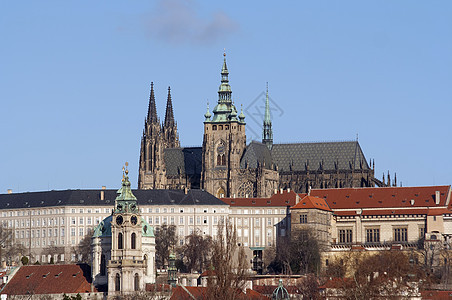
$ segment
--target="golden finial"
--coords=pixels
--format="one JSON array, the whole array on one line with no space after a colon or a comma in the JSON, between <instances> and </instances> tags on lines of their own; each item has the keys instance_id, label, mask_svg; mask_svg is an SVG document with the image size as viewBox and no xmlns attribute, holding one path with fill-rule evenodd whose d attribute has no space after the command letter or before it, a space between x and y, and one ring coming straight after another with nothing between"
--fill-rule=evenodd
<instances>
[{"instance_id":1,"label":"golden finial","mask_svg":"<svg viewBox=\"0 0 452 300\"><path fill-rule=\"evenodd\" d=\"M129 164L127 163L129 162L125 162L126 170L125 169L125 174L128 175L128 168L127 168Z\"/></svg>"},{"instance_id":2,"label":"golden finial","mask_svg":"<svg viewBox=\"0 0 452 300\"><path fill-rule=\"evenodd\" d=\"M226 57L225 47L224 49L224 55L223 53L224 57Z\"/></svg>"}]
</instances>

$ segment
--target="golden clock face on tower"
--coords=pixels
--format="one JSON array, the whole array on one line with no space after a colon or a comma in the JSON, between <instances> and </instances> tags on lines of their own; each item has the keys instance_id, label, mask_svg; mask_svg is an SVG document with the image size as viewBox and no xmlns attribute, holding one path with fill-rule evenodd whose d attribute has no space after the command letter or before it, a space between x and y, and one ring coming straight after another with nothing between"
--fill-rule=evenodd
<instances>
[{"instance_id":1,"label":"golden clock face on tower","mask_svg":"<svg viewBox=\"0 0 452 300\"><path fill-rule=\"evenodd\" d=\"M116 218L116 224L118 225L122 225L124 220L123 221L123 217L120 215L119 214Z\"/></svg>"},{"instance_id":2,"label":"golden clock face on tower","mask_svg":"<svg viewBox=\"0 0 452 300\"><path fill-rule=\"evenodd\" d=\"M131 222L134 226L135 225L138 223L138 219L137 216L133 215L131 218Z\"/></svg>"}]
</instances>

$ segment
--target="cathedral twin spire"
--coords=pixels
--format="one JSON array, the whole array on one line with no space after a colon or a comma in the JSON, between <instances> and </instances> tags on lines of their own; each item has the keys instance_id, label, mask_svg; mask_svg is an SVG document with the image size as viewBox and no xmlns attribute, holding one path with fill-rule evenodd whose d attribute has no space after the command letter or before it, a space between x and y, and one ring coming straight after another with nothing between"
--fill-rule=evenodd
<instances>
[{"instance_id":1,"label":"cathedral twin spire","mask_svg":"<svg viewBox=\"0 0 452 300\"><path fill-rule=\"evenodd\" d=\"M155 98L154 89L154 85L152 81L151 83L151 88L148 108L147 121L148 124L157 123L159 123L159 119L157 115L156 103ZM172 88L168 87L168 91L167 102L166 106L165 119L163 125L167 127L176 125L174 118L174 117L171 94L171 89Z\"/></svg>"}]
</instances>

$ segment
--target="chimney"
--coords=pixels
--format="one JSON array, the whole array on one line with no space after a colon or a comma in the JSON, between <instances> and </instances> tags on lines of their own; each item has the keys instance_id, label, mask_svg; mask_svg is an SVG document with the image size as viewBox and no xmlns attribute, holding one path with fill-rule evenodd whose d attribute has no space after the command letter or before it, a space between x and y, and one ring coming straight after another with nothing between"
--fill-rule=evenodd
<instances>
[{"instance_id":1,"label":"chimney","mask_svg":"<svg viewBox=\"0 0 452 300\"><path fill-rule=\"evenodd\" d=\"M310 196L311 190L311 186L309 186L308 189L307 195Z\"/></svg>"},{"instance_id":2,"label":"chimney","mask_svg":"<svg viewBox=\"0 0 452 300\"><path fill-rule=\"evenodd\" d=\"M440 191L436 191L435 194L435 201L436 205L439 205L440 203Z\"/></svg>"},{"instance_id":3,"label":"chimney","mask_svg":"<svg viewBox=\"0 0 452 300\"><path fill-rule=\"evenodd\" d=\"M274 192L274 194L277 194L278 191L275 187Z\"/></svg>"},{"instance_id":4,"label":"chimney","mask_svg":"<svg viewBox=\"0 0 452 300\"><path fill-rule=\"evenodd\" d=\"M297 193L296 195L296 204L298 204L300 200L300 197Z\"/></svg>"},{"instance_id":5,"label":"chimney","mask_svg":"<svg viewBox=\"0 0 452 300\"><path fill-rule=\"evenodd\" d=\"M249 196L249 194L245 194L245 198L248 198Z\"/></svg>"},{"instance_id":6,"label":"chimney","mask_svg":"<svg viewBox=\"0 0 452 300\"><path fill-rule=\"evenodd\" d=\"M100 195L100 200L105 200L105 194L106 186L102 186L101 192Z\"/></svg>"},{"instance_id":7,"label":"chimney","mask_svg":"<svg viewBox=\"0 0 452 300\"><path fill-rule=\"evenodd\" d=\"M413 206L415 202L414 198L413 200L412 198L410 201L411 206Z\"/></svg>"},{"instance_id":8,"label":"chimney","mask_svg":"<svg viewBox=\"0 0 452 300\"><path fill-rule=\"evenodd\" d=\"M289 187L287 190L287 193L290 193L291 189Z\"/></svg>"},{"instance_id":9,"label":"chimney","mask_svg":"<svg viewBox=\"0 0 452 300\"><path fill-rule=\"evenodd\" d=\"M283 194L283 188L280 188L280 193Z\"/></svg>"},{"instance_id":10,"label":"chimney","mask_svg":"<svg viewBox=\"0 0 452 300\"><path fill-rule=\"evenodd\" d=\"M236 198L236 194L234 192L233 197L234 198Z\"/></svg>"},{"instance_id":11,"label":"chimney","mask_svg":"<svg viewBox=\"0 0 452 300\"><path fill-rule=\"evenodd\" d=\"M8 189L7 192L8 194L12 194L13 193L12 189Z\"/></svg>"},{"instance_id":12,"label":"chimney","mask_svg":"<svg viewBox=\"0 0 452 300\"><path fill-rule=\"evenodd\" d=\"M187 194L188 193L188 189L186 186L184 189L184 194Z\"/></svg>"}]
</instances>

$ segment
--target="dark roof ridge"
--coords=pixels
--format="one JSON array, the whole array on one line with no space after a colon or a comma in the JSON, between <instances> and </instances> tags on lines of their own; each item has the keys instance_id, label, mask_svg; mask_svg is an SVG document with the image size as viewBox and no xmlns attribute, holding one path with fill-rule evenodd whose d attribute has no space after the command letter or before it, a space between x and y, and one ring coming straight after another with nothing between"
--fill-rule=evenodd
<instances>
[{"instance_id":1,"label":"dark roof ridge","mask_svg":"<svg viewBox=\"0 0 452 300\"><path fill-rule=\"evenodd\" d=\"M361 190L368 189L366 190L373 189L379 190L388 189L404 189L421 188L425 188L444 187L451 187L451 185L432 185L430 186L410 186L396 187L392 186L378 187L355 187L335 188L330 188L322 189L312 188L312 190L320 191L337 190ZM304 193L300 193L298 194L302 194Z\"/></svg>"},{"instance_id":2,"label":"dark roof ridge","mask_svg":"<svg viewBox=\"0 0 452 300\"><path fill-rule=\"evenodd\" d=\"M273 143L273 145L286 145L305 144L315 144L332 143L345 143L343 142L352 143L358 142L360 141L352 140L333 140L327 141L329 140L325 140L321 141L309 141L291 142Z\"/></svg>"}]
</instances>

